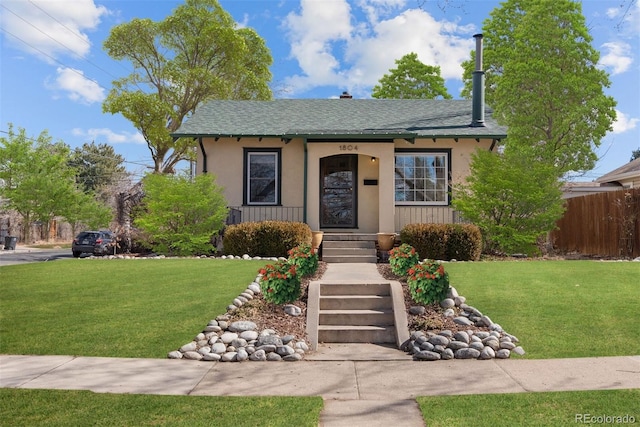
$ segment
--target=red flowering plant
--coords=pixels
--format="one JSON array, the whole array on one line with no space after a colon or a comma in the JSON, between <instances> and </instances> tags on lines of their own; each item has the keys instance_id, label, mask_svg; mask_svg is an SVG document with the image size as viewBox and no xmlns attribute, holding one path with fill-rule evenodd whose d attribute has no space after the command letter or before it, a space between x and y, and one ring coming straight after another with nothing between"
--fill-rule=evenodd
<instances>
[{"instance_id":1,"label":"red flowering plant","mask_svg":"<svg viewBox=\"0 0 640 427\"><path fill-rule=\"evenodd\" d=\"M448 274L445 270L443 265L432 260L424 260L423 262L412 267L408 271L407 283L413 300L417 303L424 304L429 304L435 302L439 302L446 298L449 288L449 279Z\"/></svg>"},{"instance_id":2,"label":"red flowering plant","mask_svg":"<svg viewBox=\"0 0 640 427\"><path fill-rule=\"evenodd\" d=\"M289 258L288 259L289 264L296 265L296 270L300 277L311 276L317 271L319 261L317 253L310 244L302 244L288 251Z\"/></svg>"},{"instance_id":3,"label":"red flowering plant","mask_svg":"<svg viewBox=\"0 0 640 427\"><path fill-rule=\"evenodd\" d=\"M404 243L399 246L389 251L389 261L392 272L398 276L407 276L408 270L419 262L419 258L418 254L413 247L408 244Z\"/></svg>"},{"instance_id":4,"label":"red flowering plant","mask_svg":"<svg viewBox=\"0 0 640 427\"><path fill-rule=\"evenodd\" d=\"M260 282L260 286L264 297L266 301L276 304L283 304L292 302L298 299L301 293L299 276L296 271L296 266L291 264L284 260L275 263L267 265L258 272L261 274Z\"/></svg>"}]
</instances>

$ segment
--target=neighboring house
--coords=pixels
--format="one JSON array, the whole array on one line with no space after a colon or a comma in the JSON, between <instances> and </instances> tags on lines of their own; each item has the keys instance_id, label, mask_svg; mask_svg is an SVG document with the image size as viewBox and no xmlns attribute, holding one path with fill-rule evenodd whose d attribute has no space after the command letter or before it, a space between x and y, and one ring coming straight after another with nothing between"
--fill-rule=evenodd
<instances>
[{"instance_id":1,"label":"neighboring house","mask_svg":"<svg viewBox=\"0 0 640 427\"><path fill-rule=\"evenodd\" d=\"M202 105L172 136L196 138L198 147L197 173L212 173L223 188L229 206L241 211L241 221L288 220L305 222L314 230L369 233L400 231L406 224L419 222L452 223L457 221L451 206L451 187L468 177L471 154L476 150L493 150L499 141L507 136L505 128L498 125L484 105L484 75L477 57L474 78L474 100L351 99L346 93L339 99L281 99L270 101L245 101L213 100ZM477 51L481 59L481 37L477 37Z\"/></svg>"},{"instance_id":2,"label":"neighboring house","mask_svg":"<svg viewBox=\"0 0 640 427\"><path fill-rule=\"evenodd\" d=\"M591 182L566 182L562 187L562 198L567 199L601 193L620 190L621 187L617 185L603 184L593 181Z\"/></svg>"},{"instance_id":3,"label":"neighboring house","mask_svg":"<svg viewBox=\"0 0 640 427\"><path fill-rule=\"evenodd\" d=\"M601 186L610 185L616 186L620 189L627 188L640 188L640 157L600 177L595 182L600 183Z\"/></svg>"},{"instance_id":4,"label":"neighboring house","mask_svg":"<svg viewBox=\"0 0 640 427\"><path fill-rule=\"evenodd\" d=\"M566 199L613 191L617 191L628 188L640 188L640 157L604 175L592 182L568 182L563 185L563 198Z\"/></svg>"}]
</instances>

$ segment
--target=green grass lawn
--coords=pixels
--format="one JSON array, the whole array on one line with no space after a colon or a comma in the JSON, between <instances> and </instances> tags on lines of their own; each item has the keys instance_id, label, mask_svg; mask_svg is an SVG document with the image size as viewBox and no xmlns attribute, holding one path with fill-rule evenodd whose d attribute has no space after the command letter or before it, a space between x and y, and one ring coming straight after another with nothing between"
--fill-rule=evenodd
<instances>
[{"instance_id":1,"label":"green grass lawn","mask_svg":"<svg viewBox=\"0 0 640 427\"><path fill-rule=\"evenodd\" d=\"M227 397L171 396L116 394L98 394L87 391L8 389L0 389L0 424L10 426L119 426L235 426L239 427L268 426L317 426L323 403L321 397Z\"/></svg>"},{"instance_id":2,"label":"green grass lawn","mask_svg":"<svg viewBox=\"0 0 640 427\"><path fill-rule=\"evenodd\" d=\"M598 422L597 417L605 416L635 418L635 423L640 422L640 389L614 390L558 392L502 394L422 397L417 399L426 424L431 426L556 426L588 424L586 425L599 425L630 424L629 420L625 422ZM590 423L585 423L586 417L593 417Z\"/></svg>"},{"instance_id":3,"label":"green grass lawn","mask_svg":"<svg viewBox=\"0 0 640 427\"><path fill-rule=\"evenodd\" d=\"M445 266L450 276L450 283L467 299L467 303L477 308L519 339L529 358L555 358L633 355L640 354L640 329L637 322L640 297L640 262L552 261L518 261L508 262L449 263Z\"/></svg>"},{"instance_id":4,"label":"green grass lawn","mask_svg":"<svg viewBox=\"0 0 640 427\"><path fill-rule=\"evenodd\" d=\"M0 353L10 354L59 355L63 354L84 356L165 358L169 352L192 340L206 325L208 321L225 312L227 305L253 281L265 261L238 261L203 259L87 260L74 259L52 262L6 266L0 268Z\"/></svg>"},{"instance_id":5,"label":"green grass lawn","mask_svg":"<svg viewBox=\"0 0 640 427\"><path fill-rule=\"evenodd\" d=\"M0 267L0 354L68 354L86 356L150 357L163 358L171 351L192 340L209 320L226 311L226 306L253 280L264 261L237 261L202 259L166 259L162 260L71 260ZM450 263L446 266L453 286L475 306L519 338L529 357L536 358L640 355L640 333L637 324L637 310L640 293L640 263L618 263L583 261L522 261L505 262ZM317 425L322 404L321 398L249 398L99 394L82 391L0 389L0 419L14 425L255 425L258 419L261 425ZM428 397L418 399L428 425L575 425L575 413L623 415L631 410L630 402L640 401L639 390L604 391Z\"/></svg>"}]
</instances>

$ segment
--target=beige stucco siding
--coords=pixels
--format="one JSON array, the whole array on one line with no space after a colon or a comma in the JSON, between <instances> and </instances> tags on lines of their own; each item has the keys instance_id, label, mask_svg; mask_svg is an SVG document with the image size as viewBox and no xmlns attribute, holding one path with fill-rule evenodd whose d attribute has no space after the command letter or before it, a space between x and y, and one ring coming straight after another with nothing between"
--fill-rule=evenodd
<instances>
[{"instance_id":1,"label":"beige stucco siding","mask_svg":"<svg viewBox=\"0 0 640 427\"><path fill-rule=\"evenodd\" d=\"M217 141L212 138L204 138L203 143L207 158L207 171L216 175L218 184L223 187L229 206L239 207L243 206L244 160L244 148L276 148L281 150L281 207L243 207L243 217L243 221L268 219L305 220L313 230L320 229L320 163L322 158L346 154L357 155L357 223L359 232L368 233L398 231L405 225L412 222L453 222L453 209L449 206L431 206L425 205L395 206L395 153L400 150L428 151L450 150L449 162L451 171L452 184L461 183L469 173L471 156L476 150L489 150L493 140L458 139L418 139L413 143L400 139L390 142L355 142L351 141L307 142L306 212L305 213L304 165L305 141L301 138L296 138L287 143L278 138L221 138ZM203 153L198 149L198 173L202 173ZM365 180L371 181L365 186Z\"/></svg>"},{"instance_id":2,"label":"beige stucco siding","mask_svg":"<svg viewBox=\"0 0 640 427\"><path fill-rule=\"evenodd\" d=\"M286 144L279 138L241 138L239 142L236 138L220 138L217 142L212 138L204 138L203 143L207 157L207 170L216 176L218 185L222 186L229 206L242 206L243 202L244 162L244 148L276 148L281 149L281 162L282 168L281 181L281 201L283 206L302 207L303 203L303 146L300 140ZM203 157L199 149L198 158L198 164L202 165ZM201 173L203 167L199 167L197 173Z\"/></svg>"}]
</instances>

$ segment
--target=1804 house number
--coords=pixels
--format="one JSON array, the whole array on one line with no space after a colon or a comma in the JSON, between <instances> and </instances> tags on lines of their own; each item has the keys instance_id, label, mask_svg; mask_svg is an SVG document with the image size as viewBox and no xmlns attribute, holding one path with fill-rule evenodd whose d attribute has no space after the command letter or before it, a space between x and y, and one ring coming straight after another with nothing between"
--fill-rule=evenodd
<instances>
[{"instance_id":1,"label":"1804 house number","mask_svg":"<svg viewBox=\"0 0 640 427\"><path fill-rule=\"evenodd\" d=\"M339 145L339 151L358 151L358 146L349 144L350 145L343 144L345 145Z\"/></svg>"}]
</instances>

